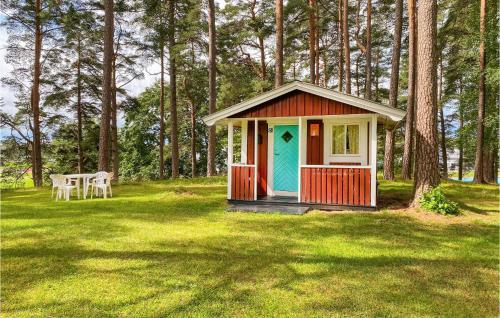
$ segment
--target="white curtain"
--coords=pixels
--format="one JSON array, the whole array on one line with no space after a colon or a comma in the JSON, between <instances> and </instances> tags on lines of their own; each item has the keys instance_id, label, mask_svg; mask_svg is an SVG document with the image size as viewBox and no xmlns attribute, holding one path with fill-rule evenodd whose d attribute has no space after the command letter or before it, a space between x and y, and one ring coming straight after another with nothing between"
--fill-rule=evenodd
<instances>
[{"instance_id":1,"label":"white curtain","mask_svg":"<svg viewBox=\"0 0 500 318\"><path fill-rule=\"evenodd\" d=\"M347 132L346 153L348 154L359 154L359 126L357 125L348 125L347 128Z\"/></svg>"},{"instance_id":2,"label":"white curtain","mask_svg":"<svg viewBox=\"0 0 500 318\"><path fill-rule=\"evenodd\" d=\"M333 154L344 154L345 144L345 126L343 125L337 125L332 127L332 150Z\"/></svg>"}]
</instances>

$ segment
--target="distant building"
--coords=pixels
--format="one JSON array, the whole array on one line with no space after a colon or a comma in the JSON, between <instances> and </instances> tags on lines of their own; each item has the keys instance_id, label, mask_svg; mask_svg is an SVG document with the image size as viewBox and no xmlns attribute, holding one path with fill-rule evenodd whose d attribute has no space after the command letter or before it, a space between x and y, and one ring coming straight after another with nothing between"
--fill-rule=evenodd
<instances>
[{"instance_id":1,"label":"distant building","mask_svg":"<svg viewBox=\"0 0 500 318\"><path fill-rule=\"evenodd\" d=\"M452 172L454 171L458 171L459 163L459 150L455 148L454 149L447 151L447 165L448 171Z\"/></svg>"}]
</instances>

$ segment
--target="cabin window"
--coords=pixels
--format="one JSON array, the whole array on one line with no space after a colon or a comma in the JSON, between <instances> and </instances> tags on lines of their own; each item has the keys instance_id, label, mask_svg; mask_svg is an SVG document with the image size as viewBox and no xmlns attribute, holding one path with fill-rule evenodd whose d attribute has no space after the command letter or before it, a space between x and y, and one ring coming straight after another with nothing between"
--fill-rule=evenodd
<instances>
[{"instance_id":1,"label":"cabin window","mask_svg":"<svg viewBox=\"0 0 500 318\"><path fill-rule=\"evenodd\" d=\"M332 125L332 155L355 155L359 154L359 125L355 124L348 125Z\"/></svg>"}]
</instances>

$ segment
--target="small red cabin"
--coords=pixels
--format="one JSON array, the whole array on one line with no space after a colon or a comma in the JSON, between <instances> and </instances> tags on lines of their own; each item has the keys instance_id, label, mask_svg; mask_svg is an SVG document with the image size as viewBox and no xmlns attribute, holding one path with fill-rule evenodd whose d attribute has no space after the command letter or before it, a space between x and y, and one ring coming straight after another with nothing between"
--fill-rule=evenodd
<instances>
[{"instance_id":1,"label":"small red cabin","mask_svg":"<svg viewBox=\"0 0 500 318\"><path fill-rule=\"evenodd\" d=\"M306 83L295 81L205 117L204 120L207 125L228 125L228 200L232 203L255 201L295 203L302 206L324 209L333 209L355 207L373 208L377 206L376 187L377 157L376 158L378 124L394 125L404 117L406 112L360 98Z\"/></svg>"}]
</instances>

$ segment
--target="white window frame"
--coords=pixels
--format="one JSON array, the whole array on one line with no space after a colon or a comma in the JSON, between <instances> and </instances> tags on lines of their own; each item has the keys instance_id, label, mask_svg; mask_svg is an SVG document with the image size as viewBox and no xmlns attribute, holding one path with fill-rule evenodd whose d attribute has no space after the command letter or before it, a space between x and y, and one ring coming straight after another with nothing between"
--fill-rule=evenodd
<instances>
[{"instance_id":1,"label":"white window frame","mask_svg":"<svg viewBox=\"0 0 500 318\"><path fill-rule=\"evenodd\" d=\"M330 155L333 157L359 157L361 154L360 148L361 146L360 141L361 127L360 123L333 123L332 125L331 123L330 134L331 134L330 139L331 139L330 144ZM358 126L358 153L356 154L347 154L347 144L346 140L347 136L347 126ZM334 141L334 135L333 137L334 127L337 126L343 126L344 128L344 153L342 154L338 154L334 153L334 149L333 145Z\"/></svg>"}]
</instances>

